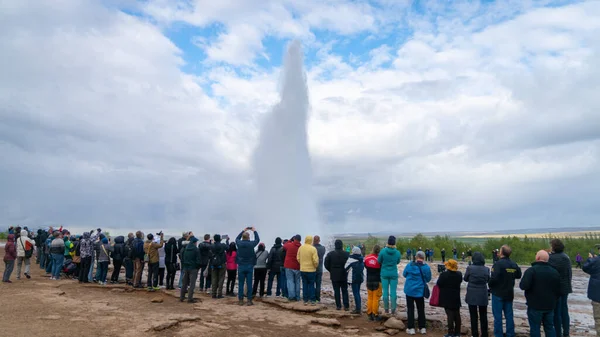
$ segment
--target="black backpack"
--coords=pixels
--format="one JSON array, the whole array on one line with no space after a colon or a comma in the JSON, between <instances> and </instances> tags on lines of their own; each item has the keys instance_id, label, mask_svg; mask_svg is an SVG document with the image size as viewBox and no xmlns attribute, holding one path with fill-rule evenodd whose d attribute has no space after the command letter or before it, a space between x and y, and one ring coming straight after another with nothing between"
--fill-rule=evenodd
<instances>
[{"instance_id":1,"label":"black backpack","mask_svg":"<svg viewBox=\"0 0 600 337\"><path fill-rule=\"evenodd\" d=\"M222 268L222 267L226 262L225 249L221 243L216 243L213 248L212 252L212 256L210 259L210 265L214 268Z\"/></svg>"}]
</instances>

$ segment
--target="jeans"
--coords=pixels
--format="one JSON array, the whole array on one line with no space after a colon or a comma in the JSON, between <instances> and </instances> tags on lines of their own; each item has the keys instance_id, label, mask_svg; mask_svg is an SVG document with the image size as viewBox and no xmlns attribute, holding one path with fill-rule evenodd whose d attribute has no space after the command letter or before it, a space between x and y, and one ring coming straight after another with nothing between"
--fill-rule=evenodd
<instances>
[{"instance_id":1,"label":"jeans","mask_svg":"<svg viewBox=\"0 0 600 337\"><path fill-rule=\"evenodd\" d=\"M159 286L163 286L164 282L165 270L167 268L161 268L159 265L158 274L158 282Z\"/></svg>"},{"instance_id":2,"label":"jeans","mask_svg":"<svg viewBox=\"0 0 600 337\"><path fill-rule=\"evenodd\" d=\"M51 254L47 254L46 259L46 264L45 268L46 274L50 274L52 271L52 258Z\"/></svg>"},{"instance_id":3,"label":"jeans","mask_svg":"<svg viewBox=\"0 0 600 337\"><path fill-rule=\"evenodd\" d=\"M205 279L205 290L212 289L212 273L213 269L211 268L207 268L207 273Z\"/></svg>"},{"instance_id":4,"label":"jeans","mask_svg":"<svg viewBox=\"0 0 600 337\"><path fill-rule=\"evenodd\" d=\"M208 287L205 283L207 284L205 277L205 274L204 274L207 269L208 265L204 265L200 267L199 274L199 288L200 290L205 289L209 288Z\"/></svg>"},{"instance_id":5,"label":"jeans","mask_svg":"<svg viewBox=\"0 0 600 337\"><path fill-rule=\"evenodd\" d=\"M336 309L340 310L342 307L342 302L340 298L340 293L343 300L343 305L345 309L349 309L348 285L346 280L337 282L332 281L332 285L334 290L334 296L336 305Z\"/></svg>"},{"instance_id":6,"label":"jeans","mask_svg":"<svg viewBox=\"0 0 600 337\"><path fill-rule=\"evenodd\" d=\"M357 312L361 312L362 310L361 301L361 297L360 293L361 283L352 283L351 287L355 303L355 309Z\"/></svg>"},{"instance_id":7,"label":"jeans","mask_svg":"<svg viewBox=\"0 0 600 337\"><path fill-rule=\"evenodd\" d=\"M183 271L182 269L181 274L182 285L180 293L180 299L182 302L185 298L186 291L187 293L188 301L192 302L195 288L196 280L198 276L198 269L191 269Z\"/></svg>"},{"instance_id":8,"label":"jeans","mask_svg":"<svg viewBox=\"0 0 600 337\"><path fill-rule=\"evenodd\" d=\"M264 296L265 292L265 280L267 272L267 268L255 268L254 273L253 294L255 296L256 296L258 291L258 293L260 297Z\"/></svg>"},{"instance_id":9,"label":"jeans","mask_svg":"<svg viewBox=\"0 0 600 337\"><path fill-rule=\"evenodd\" d=\"M246 287L246 296L249 302L252 300L252 281L254 269L254 266L250 265L238 265L238 299L243 301L244 295L244 287Z\"/></svg>"},{"instance_id":10,"label":"jeans","mask_svg":"<svg viewBox=\"0 0 600 337\"><path fill-rule=\"evenodd\" d=\"M37 246L36 247L36 264L40 264L41 266L42 255L42 251L41 247Z\"/></svg>"},{"instance_id":11,"label":"jeans","mask_svg":"<svg viewBox=\"0 0 600 337\"><path fill-rule=\"evenodd\" d=\"M218 297L222 297L223 295L223 288L225 277L226 270L225 265L223 265L219 268L212 268L211 275L211 292L213 297L217 296Z\"/></svg>"},{"instance_id":12,"label":"jeans","mask_svg":"<svg viewBox=\"0 0 600 337\"><path fill-rule=\"evenodd\" d=\"M178 287L181 288L183 287L183 285L184 271L182 270L181 269L178 283ZM197 278L197 275L196 276Z\"/></svg>"},{"instance_id":13,"label":"jeans","mask_svg":"<svg viewBox=\"0 0 600 337\"><path fill-rule=\"evenodd\" d=\"M98 262L98 270L99 274L98 281L105 283L106 281L108 270L109 261L101 261L103 262Z\"/></svg>"},{"instance_id":14,"label":"jeans","mask_svg":"<svg viewBox=\"0 0 600 337\"><path fill-rule=\"evenodd\" d=\"M289 299L299 301L300 299L300 292L301 272L298 270L290 269L286 269L286 272L288 296Z\"/></svg>"},{"instance_id":15,"label":"jeans","mask_svg":"<svg viewBox=\"0 0 600 337\"><path fill-rule=\"evenodd\" d=\"M570 336L570 319L568 309L568 294L559 297L556 304L554 311L554 325L556 332L556 337Z\"/></svg>"},{"instance_id":16,"label":"jeans","mask_svg":"<svg viewBox=\"0 0 600 337\"><path fill-rule=\"evenodd\" d=\"M41 269L45 269L47 261L47 256L43 251L42 253L42 249L41 248L38 252L39 261L40 267Z\"/></svg>"},{"instance_id":17,"label":"jeans","mask_svg":"<svg viewBox=\"0 0 600 337\"><path fill-rule=\"evenodd\" d=\"M471 328L472 336L479 337L488 337L488 325L487 310L487 306L479 306L469 305L469 311L471 324ZM481 334L479 334L478 322L481 328Z\"/></svg>"},{"instance_id":18,"label":"jeans","mask_svg":"<svg viewBox=\"0 0 600 337\"><path fill-rule=\"evenodd\" d=\"M21 275L21 267L24 261L25 266L25 270L24 274L28 275L30 272L30 258L21 257L17 257L16 261L17 267L17 279L19 279ZM62 268L62 263L61 266Z\"/></svg>"},{"instance_id":19,"label":"jeans","mask_svg":"<svg viewBox=\"0 0 600 337\"><path fill-rule=\"evenodd\" d=\"M123 260L113 260L113 272L111 276L111 281L116 282L118 282L119 276L123 262Z\"/></svg>"},{"instance_id":20,"label":"jeans","mask_svg":"<svg viewBox=\"0 0 600 337\"><path fill-rule=\"evenodd\" d=\"M453 254L453 259L456 260L458 259L458 255L457 254Z\"/></svg>"},{"instance_id":21,"label":"jeans","mask_svg":"<svg viewBox=\"0 0 600 337\"><path fill-rule=\"evenodd\" d=\"M268 297L272 295L272 288L274 281L275 278L277 278L276 292L276 296L280 296L281 292L281 272L277 271L276 273L272 270L269 271L267 289L266 293Z\"/></svg>"},{"instance_id":22,"label":"jeans","mask_svg":"<svg viewBox=\"0 0 600 337\"><path fill-rule=\"evenodd\" d=\"M303 291L303 300L305 303L309 302L316 302L315 291L315 286L316 272L301 272L302 283Z\"/></svg>"},{"instance_id":23,"label":"jeans","mask_svg":"<svg viewBox=\"0 0 600 337\"><path fill-rule=\"evenodd\" d=\"M381 282L376 290L372 290L368 288L367 314L379 315L379 301L382 295L382 287Z\"/></svg>"},{"instance_id":24,"label":"jeans","mask_svg":"<svg viewBox=\"0 0 600 337\"><path fill-rule=\"evenodd\" d=\"M227 270L227 277L226 294L229 295L233 295L234 293L234 289L236 281L237 275L237 270L235 269L233 270Z\"/></svg>"},{"instance_id":25,"label":"jeans","mask_svg":"<svg viewBox=\"0 0 600 337\"><path fill-rule=\"evenodd\" d=\"M415 304L416 304L418 315L418 325L420 329L426 328L426 319L424 307L424 297L420 297L418 298L414 297L406 296L407 302L407 312L408 320L407 329L415 329L415 316L414 318Z\"/></svg>"},{"instance_id":26,"label":"jeans","mask_svg":"<svg viewBox=\"0 0 600 337\"><path fill-rule=\"evenodd\" d=\"M382 281L383 295L384 308L386 312L390 309L390 302L391 304L391 308L392 312L395 312L397 307L397 295L398 277L382 277L381 280Z\"/></svg>"},{"instance_id":27,"label":"jeans","mask_svg":"<svg viewBox=\"0 0 600 337\"><path fill-rule=\"evenodd\" d=\"M14 267L15 261L13 260L8 260L10 261L5 261L5 270L3 276L3 282L5 282L9 281Z\"/></svg>"},{"instance_id":28,"label":"jeans","mask_svg":"<svg viewBox=\"0 0 600 337\"><path fill-rule=\"evenodd\" d=\"M148 263L147 283L147 287L150 288L154 288L158 287L158 276L159 262L155 262L153 263Z\"/></svg>"},{"instance_id":29,"label":"jeans","mask_svg":"<svg viewBox=\"0 0 600 337\"><path fill-rule=\"evenodd\" d=\"M286 269L283 267L282 266L280 270L281 290L281 295L286 298L288 298L287 278ZM279 285L279 280L278 283Z\"/></svg>"},{"instance_id":30,"label":"jeans","mask_svg":"<svg viewBox=\"0 0 600 337\"><path fill-rule=\"evenodd\" d=\"M543 324L545 335L547 337L557 337L556 332L554 326L554 310L544 311L532 309L528 307L527 311L527 315L529 323L530 329L530 337L541 337L541 325Z\"/></svg>"},{"instance_id":31,"label":"jeans","mask_svg":"<svg viewBox=\"0 0 600 337\"><path fill-rule=\"evenodd\" d=\"M460 309L450 309L446 308L445 311L447 316L448 326L448 335L455 336L457 336L461 334L461 322Z\"/></svg>"},{"instance_id":32,"label":"jeans","mask_svg":"<svg viewBox=\"0 0 600 337\"><path fill-rule=\"evenodd\" d=\"M494 319L494 337L504 337L503 329L503 325L502 316L503 312L506 320L506 337L515 337L514 321L513 310L513 301L505 301L499 297L492 294L492 311Z\"/></svg>"},{"instance_id":33,"label":"jeans","mask_svg":"<svg viewBox=\"0 0 600 337\"><path fill-rule=\"evenodd\" d=\"M322 271L320 272L316 272L315 287L315 297L317 302L319 302L321 301L321 297L322 279L323 273Z\"/></svg>"},{"instance_id":34,"label":"jeans","mask_svg":"<svg viewBox=\"0 0 600 337\"><path fill-rule=\"evenodd\" d=\"M126 281L130 283L133 278L134 272L134 267L133 260L129 258L125 258L124 261L125 271Z\"/></svg>"},{"instance_id":35,"label":"jeans","mask_svg":"<svg viewBox=\"0 0 600 337\"><path fill-rule=\"evenodd\" d=\"M91 281L92 281L93 277L93 268L95 261L95 255L94 252L91 256L90 266L88 274L88 280Z\"/></svg>"},{"instance_id":36,"label":"jeans","mask_svg":"<svg viewBox=\"0 0 600 337\"><path fill-rule=\"evenodd\" d=\"M51 253L53 262L52 269L52 277L59 279L63 264L64 260L64 255L62 254L52 254Z\"/></svg>"},{"instance_id":37,"label":"jeans","mask_svg":"<svg viewBox=\"0 0 600 337\"><path fill-rule=\"evenodd\" d=\"M88 256L81 259L81 264L80 268L79 281L82 282L89 282L88 276L91 265L92 257Z\"/></svg>"}]
</instances>

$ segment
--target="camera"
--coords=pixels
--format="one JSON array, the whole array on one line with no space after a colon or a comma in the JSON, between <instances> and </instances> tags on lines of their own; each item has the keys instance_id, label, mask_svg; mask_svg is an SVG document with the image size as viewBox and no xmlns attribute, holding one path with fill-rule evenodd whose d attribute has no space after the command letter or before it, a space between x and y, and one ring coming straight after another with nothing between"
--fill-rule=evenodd
<instances>
[{"instance_id":1,"label":"camera","mask_svg":"<svg viewBox=\"0 0 600 337\"><path fill-rule=\"evenodd\" d=\"M250 226L245 228L247 229L245 230L252 230L252 227Z\"/></svg>"},{"instance_id":2,"label":"camera","mask_svg":"<svg viewBox=\"0 0 600 337\"><path fill-rule=\"evenodd\" d=\"M159 236L163 235L163 231L162 230L158 233L155 234L158 236Z\"/></svg>"}]
</instances>

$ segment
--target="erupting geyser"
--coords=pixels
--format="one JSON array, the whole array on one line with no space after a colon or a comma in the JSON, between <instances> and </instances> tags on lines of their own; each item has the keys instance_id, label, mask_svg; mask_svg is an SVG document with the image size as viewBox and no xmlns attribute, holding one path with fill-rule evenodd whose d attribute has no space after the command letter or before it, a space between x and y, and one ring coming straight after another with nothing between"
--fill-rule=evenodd
<instances>
[{"instance_id":1,"label":"erupting geyser","mask_svg":"<svg viewBox=\"0 0 600 337\"><path fill-rule=\"evenodd\" d=\"M301 234L302 236L320 234L316 202L313 195L311 162L307 142L307 122L309 105L307 84L303 67L303 58L301 45L297 40L289 45L284 61L281 86L281 100L265 118L262 126L258 145L255 151L253 161L254 175L257 192L256 207L256 224L260 234L265 234L261 241L269 245L276 236L288 238L295 234Z\"/></svg>"}]
</instances>

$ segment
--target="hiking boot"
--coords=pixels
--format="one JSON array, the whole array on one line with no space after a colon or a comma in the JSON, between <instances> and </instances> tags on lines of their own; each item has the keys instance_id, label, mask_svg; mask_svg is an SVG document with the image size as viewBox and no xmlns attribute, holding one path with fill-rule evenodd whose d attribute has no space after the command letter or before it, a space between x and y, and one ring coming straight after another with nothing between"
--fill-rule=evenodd
<instances>
[{"instance_id":1,"label":"hiking boot","mask_svg":"<svg viewBox=\"0 0 600 337\"><path fill-rule=\"evenodd\" d=\"M223 295L219 295L218 294L217 299L222 299L225 297Z\"/></svg>"},{"instance_id":2,"label":"hiking boot","mask_svg":"<svg viewBox=\"0 0 600 337\"><path fill-rule=\"evenodd\" d=\"M27 273L24 274L28 280L29 279L32 277Z\"/></svg>"},{"instance_id":3,"label":"hiking boot","mask_svg":"<svg viewBox=\"0 0 600 337\"><path fill-rule=\"evenodd\" d=\"M191 299L193 300L189 300L186 302L191 303L198 303L198 300L196 299Z\"/></svg>"},{"instance_id":4,"label":"hiking boot","mask_svg":"<svg viewBox=\"0 0 600 337\"><path fill-rule=\"evenodd\" d=\"M244 304L244 301L243 300L239 300L238 304L241 306L245 305Z\"/></svg>"},{"instance_id":5,"label":"hiking boot","mask_svg":"<svg viewBox=\"0 0 600 337\"><path fill-rule=\"evenodd\" d=\"M379 315L374 315L374 321L378 322L382 321L382 317Z\"/></svg>"},{"instance_id":6,"label":"hiking boot","mask_svg":"<svg viewBox=\"0 0 600 337\"><path fill-rule=\"evenodd\" d=\"M314 301L313 301L311 302L310 303L311 306L315 306L318 304Z\"/></svg>"},{"instance_id":7,"label":"hiking boot","mask_svg":"<svg viewBox=\"0 0 600 337\"><path fill-rule=\"evenodd\" d=\"M186 300L184 298L180 298L179 300L180 302L184 302Z\"/></svg>"},{"instance_id":8,"label":"hiking boot","mask_svg":"<svg viewBox=\"0 0 600 337\"><path fill-rule=\"evenodd\" d=\"M359 310L355 310L351 312L351 314L356 315L361 315L361 311Z\"/></svg>"},{"instance_id":9,"label":"hiking boot","mask_svg":"<svg viewBox=\"0 0 600 337\"><path fill-rule=\"evenodd\" d=\"M153 289L156 291L160 290L160 287L154 287Z\"/></svg>"},{"instance_id":10,"label":"hiking boot","mask_svg":"<svg viewBox=\"0 0 600 337\"><path fill-rule=\"evenodd\" d=\"M254 305L252 301L250 299L247 304L247 306L253 306Z\"/></svg>"},{"instance_id":11,"label":"hiking boot","mask_svg":"<svg viewBox=\"0 0 600 337\"><path fill-rule=\"evenodd\" d=\"M375 319L374 320L374 315L372 314L368 314L368 320L370 321L374 321Z\"/></svg>"},{"instance_id":12,"label":"hiking boot","mask_svg":"<svg viewBox=\"0 0 600 337\"><path fill-rule=\"evenodd\" d=\"M348 307L344 308L344 311L350 311L350 309L351 308Z\"/></svg>"},{"instance_id":13,"label":"hiking boot","mask_svg":"<svg viewBox=\"0 0 600 337\"><path fill-rule=\"evenodd\" d=\"M426 328L421 328L420 331L421 334L424 335L427 333Z\"/></svg>"}]
</instances>

